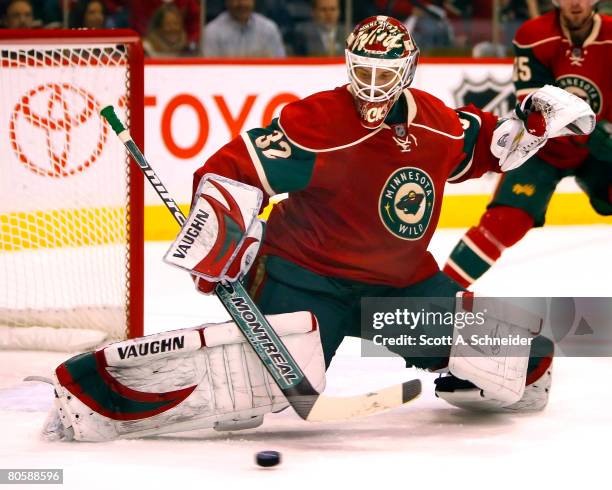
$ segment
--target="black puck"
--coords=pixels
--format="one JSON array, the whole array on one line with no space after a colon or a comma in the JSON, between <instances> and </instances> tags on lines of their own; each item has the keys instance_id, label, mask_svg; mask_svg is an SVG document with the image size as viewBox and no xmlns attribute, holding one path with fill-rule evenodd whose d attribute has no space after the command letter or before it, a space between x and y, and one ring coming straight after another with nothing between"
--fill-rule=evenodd
<instances>
[{"instance_id":1,"label":"black puck","mask_svg":"<svg viewBox=\"0 0 612 490\"><path fill-rule=\"evenodd\" d=\"M277 451L261 451L256 454L256 462L258 466L265 467L271 467L275 466L279 464L281 460L281 454Z\"/></svg>"}]
</instances>

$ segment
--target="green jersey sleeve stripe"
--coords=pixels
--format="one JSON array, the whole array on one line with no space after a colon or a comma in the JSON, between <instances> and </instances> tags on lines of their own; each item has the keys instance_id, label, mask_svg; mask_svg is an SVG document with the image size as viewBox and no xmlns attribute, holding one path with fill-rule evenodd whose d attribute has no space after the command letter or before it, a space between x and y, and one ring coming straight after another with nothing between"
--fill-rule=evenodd
<instances>
[{"instance_id":1,"label":"green jersey sleeve stripe","mask_svg":"<svg viewBox=\"0 0 612 490\"><path fill-rule=\"evenodd\" d=\"M316 153L297 147L289 139L278 123L278 118L265 128L255 128L248 131L242 136L261 181L267 185L266 189L275 194L298 191L307 187L312 177L315 167Z\"/></svg>"},{"instance_id":2,"label":"green jersey sleeve stripe","mask_svg":"<svg viewBox=\"0 0 612 490\"><path fill-rule=\"evenodd\" d=\"M270 197L277 194L272 187L271 187L260 159L247 132L243 132L241 135L246 147L252 163L255 169L263 188Z\"/></svg>"},{"instance_id":3,"label":"green jersey sleeve stripe","mask_svg":"<svg viewBox=\"0 0 612 490\"><path fill-rule=\"evenodd\" d=\"M464 131L464 143L463 150L466 156L453 171L447 180L449 182L457 181L469 171L473 163L473 158L477 140L481 124L481 120L477 115L461 111L457 111L460 120Z\"/></svg>"}]
</instances>

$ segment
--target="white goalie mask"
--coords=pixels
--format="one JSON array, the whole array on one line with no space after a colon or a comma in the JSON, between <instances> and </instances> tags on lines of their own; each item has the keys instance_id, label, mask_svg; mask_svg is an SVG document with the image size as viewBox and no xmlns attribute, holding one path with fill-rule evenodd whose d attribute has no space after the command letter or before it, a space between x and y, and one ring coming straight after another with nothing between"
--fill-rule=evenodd
<instances>
[{"instance_id":1,"label":"white goalie mask","mask_svg":"<svg viewBox=\"0 0 612 490\"><path fill-rule=\"evenodd\" d=\"M375 129L381 125L392 106L398 99L403 89L409 86L412 82L418 61L419 51L408 30L396 19L384 16L368 17L358 25L348 37L345 50L347 67L351 90L362 124L369 129Z\"/></svg>"}]
</instances>

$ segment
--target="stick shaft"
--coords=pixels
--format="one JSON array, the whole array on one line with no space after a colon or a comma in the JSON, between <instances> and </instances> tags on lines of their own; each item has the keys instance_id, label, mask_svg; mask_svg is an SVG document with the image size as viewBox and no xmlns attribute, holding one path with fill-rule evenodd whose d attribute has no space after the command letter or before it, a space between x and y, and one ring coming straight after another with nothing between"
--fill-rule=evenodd
<instances>
[{"instance_id":1,"label":"stick shaft","mask_svg":"<svg viewBox=\"0 0 612 490\"><path fill-rule=\"evenodd\" d=\"M319 394L312 386L299 366L280 338L239 281L229 284L216 284L215 293L281 390L291 403L291 397L312 397L312 404L307 402L305 407L303 399L292 404L300 416L306 418L314 401ZM126 129L117 117L112 106L107 106L100 112L117 134L147 179L180 226L187 219L179 207L131 137Z\"/></svg>"}]
</instances>

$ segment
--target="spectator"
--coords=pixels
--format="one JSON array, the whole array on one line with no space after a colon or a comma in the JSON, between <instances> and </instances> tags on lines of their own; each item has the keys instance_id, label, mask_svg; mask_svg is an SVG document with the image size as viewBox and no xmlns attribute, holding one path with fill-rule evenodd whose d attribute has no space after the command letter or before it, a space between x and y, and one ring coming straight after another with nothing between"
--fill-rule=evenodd
<instances>
[{"instance_id":1,"label":"spectator","mask_svg":"<svg viewBox=\"0 0 612 490\"><path fill-rule=\"evenodd\" d=\"M344 28L338 23L340 14L340 9L339 0L312 0L312 21L301 23L296 26L294 36L293 44L294 54L301 56L341 56L344 52L344 46L347 34Z\"/></svg>"},{"instance_id":2,"label":"spectator","mask_svg":"<svg viewBox=\"0 0 612 490\"><path fill-rule=\"evenodd\" d=\"M69 27L74 28L101 29L106 27L107 13L105 4L100 0L87 0L78 2L71 10L70 12Z\"/></svg>"},{"instance_id":3,"label":"spectator","mask_svg":"<svg viewBox=\"0 0 612 490\"><path fill-rule=\"evenodd\" d=\"M202 26L200 20L200 0L129 0L130 18L130 26L138 32L144 37L148 32L153 15L160 6L167 4L173 4L180 10L187 35L188 40L189 50L195 50L199 43Z\"/></svg>"},{"instance_id":4,"label":"spectator","mask_svg":"<svg viewBox=\"0 0 612 490\"><path fill-rule=\"evenodd\" d=\"M152 57L166 57L181 56L189 54L188 41L183 15L177 6L171 3L160 6L154 13L151 19L149 31L143 42L143 46L146 54Z\"/></svg>"},{"instance_id":5,"label":"spectator","mask_svg":"<svg viewBox=\"0 0 612 490\"><path fill-rule=\"evenodd\" d=\"M3 23L6 28L13 29L26 29L35 27L34 22L33 10L32 3L28 0L10 0L6 5Z\"/></svg>"},{"instance_id":6,"label":"spectator","mask_svg":"<svg viewBox=\"0 0 612 490\"><path fill-rule=\"evenodd\" d=\"M285 57L285 50L279 28L274 22L260 14L254 12L254 0L226 0L226 10L206 26L204 34L204 55L210 57Z\"/></svg>"}]
</instances>

